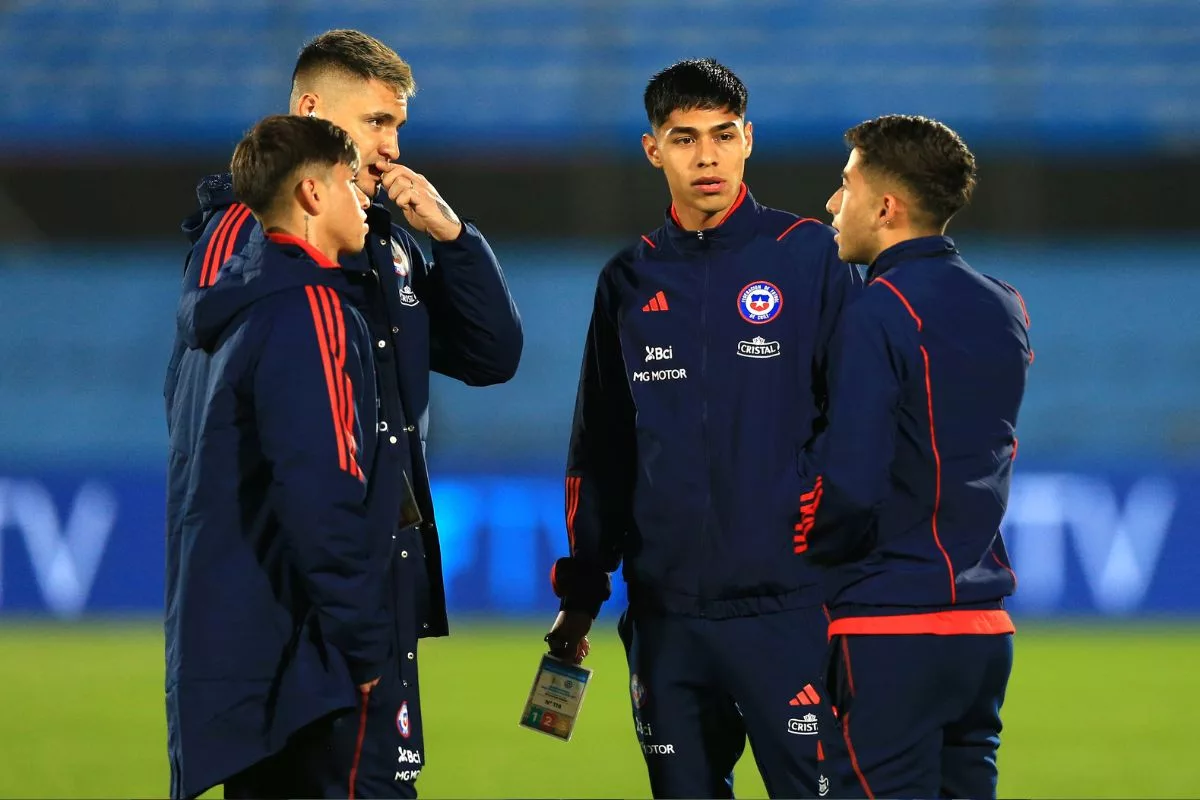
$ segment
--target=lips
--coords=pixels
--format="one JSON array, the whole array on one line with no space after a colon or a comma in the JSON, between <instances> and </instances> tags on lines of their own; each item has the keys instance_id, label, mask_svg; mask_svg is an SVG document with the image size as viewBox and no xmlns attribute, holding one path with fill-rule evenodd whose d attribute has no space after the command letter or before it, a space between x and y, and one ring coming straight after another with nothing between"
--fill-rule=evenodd
<instances>
[{"instance_id":1,"label":"lips","mask_svg":"<svg viewBox=\"0 0 1200 800\"><path fill-rule=\"evenodd\" d=\"M717 177L713 177L705 176L692 182L692 186L702 193L711 194L716 194L723 190L726 185L725 181Z\"/></svg>"}]
</instances>

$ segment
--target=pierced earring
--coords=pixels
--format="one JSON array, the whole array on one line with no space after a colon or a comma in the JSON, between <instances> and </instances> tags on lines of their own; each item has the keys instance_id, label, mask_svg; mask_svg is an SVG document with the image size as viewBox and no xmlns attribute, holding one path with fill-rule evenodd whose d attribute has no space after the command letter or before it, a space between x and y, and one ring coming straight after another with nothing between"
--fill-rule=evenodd
<instances>
[{"instance_id":1,"label":"pierced earring","mask_svg":"<svg viewBox=\"0 0 1200 800\"><path fill-rule=\"evenodd\" d=\"M310 111L307 115L308 118L315 118L315 113L314 111Z\"/></svg>"}]
</instances>

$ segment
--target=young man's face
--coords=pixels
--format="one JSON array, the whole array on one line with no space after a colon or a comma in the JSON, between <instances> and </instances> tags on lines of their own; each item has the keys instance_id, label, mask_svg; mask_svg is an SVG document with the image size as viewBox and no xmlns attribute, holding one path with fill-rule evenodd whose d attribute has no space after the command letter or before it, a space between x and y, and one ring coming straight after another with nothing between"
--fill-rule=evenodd
<instances>
[{"instance_id":1,"label":"young man's face","mask_svg":"<svg viewBox=\"0 0 1200 800\"><path fill-rule=\"evenodd\" d=\"M346 130L358 147L361 163L357 182L360 189L369 197L374 196L380 184L381 174L375 165L380 161L393 161L399 157L398 132L407 120L407 98L398 94L394 89L376 80L335 79L324 93L321 104L314 113Z\"/></svg>"},{"instance_id":2,"label":"young man's face","mask_svg":"<svg viewBox=\"0 0 1200 800\"><path fill-rule=\"evenodd\" d=\"M365 210L370 205L370 200L360 187L362 169L356 174L348 165L340 163L331 168L326 189L328 196L327 205L321 215L325 235L330 244L336 247L339 255L357 253L363 249L368 231Z\"/></svg>"},{"instance_id":3,"label":"young man's face","mask_svg":"<svg viewBox=\"0 0 1200 800\"><path fill-rule=\"evenodd\" d=\"M674 110L663 124L654 133L643 135L643 147L650 162L664 171L676 209L687 208L708 217L722 213L731 206L739 194L744 172L745 162L752 150L752 125L728 110Z\"/></svg>"},{"instance_id":4,"label":"young man's face","mask_svg":"<svg viewBox=\"0 0 1200 800\"><path fill-rule=\"evenodd\" d=\"M869 182L862 170L860 153L856 147L851 152L842 174L841 185L827 201L826 210L833 215L832 225L837 231L835 238L838 248L838 256L843 262L870 264L882 249L879 240L881 196Z\"/></svg>"}]
</instances>

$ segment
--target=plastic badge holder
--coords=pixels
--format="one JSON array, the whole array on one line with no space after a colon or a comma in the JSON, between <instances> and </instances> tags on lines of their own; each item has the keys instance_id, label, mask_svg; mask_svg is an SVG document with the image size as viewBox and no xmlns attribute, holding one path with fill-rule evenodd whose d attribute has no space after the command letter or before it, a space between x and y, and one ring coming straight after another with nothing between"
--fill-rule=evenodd
<instances>
[{"instance_id":1,"label":"plastic badge holder","mask_svg":"<svg viewBox=\"0 0 1200 800\"><path fill-rule=\"evenodd\" d=\"M566 741L571 739L587 687L592 675L592 670L565 662L547 654L542 657L519 724L532 730Z\"/></svg>"}]
</instances>

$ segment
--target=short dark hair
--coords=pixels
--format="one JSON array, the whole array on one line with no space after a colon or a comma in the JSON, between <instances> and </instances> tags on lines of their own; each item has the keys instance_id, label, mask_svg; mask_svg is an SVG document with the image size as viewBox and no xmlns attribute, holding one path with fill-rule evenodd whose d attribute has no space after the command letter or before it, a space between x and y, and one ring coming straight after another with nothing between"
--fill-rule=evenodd
<instances>
[{"instance_id":1,"label":"short dark hair","mask_svg":"<svg viewBox=\"0 0 1200 800\"><path fill-rule=\"evenodd\" d=\"M377 39L359 31L347 29L329 30L307 42L300 51L292 76L293 99L299 89L323 73L339 72L365 80L377 80L391 87L406 98L412 96L416 90L411 68L395 51Z\"/></svg>"},{"instance_id":2,"label":"short dark hair","mask_svg":"<svg viewBox=\"0 0 1200 800\"><path fill-rule=\"evenodd\" d=\"M941 228L956 213L969 203L976 183L975 157L958 134L941 122L920 116L904 115L887 115L863 122L849 129L845 135L847 145L858 150L865 168L895 178L912 193L932 225Z\"/></svg>"},{"instance_id":3,"label":"short dark hair","mask_svg":"<svg viewBox=\"0 0 1200 800\"><path fill-rule=\"evenodd\" d=\"M260 218L273 212L281 199L289 178L302 168L313 166L329 169L340 163L349 166L352 171L358 170L359 155L357 147L347 132L327 120L291 115L273 115L265 118L255 125L235 148L231 163L232 180L234 195Z\"/></svg>"},{"instance_id":4,"label":"short dark hair","mask_svg":"<svg viewBox=\"0 0 1200 800\"><path fill-rule=\"evenodd\" d=\"M652 129L656 130L665 123L671 113L677 110L726 110L740 117L745 115L748 99L748 91L740 79L728 68L712 59L690 59L676 63L654 75L649 82L644 93L645 110Z\"/></svg>"}]
</instances>

